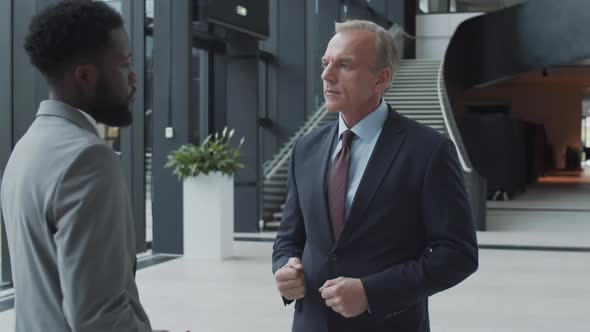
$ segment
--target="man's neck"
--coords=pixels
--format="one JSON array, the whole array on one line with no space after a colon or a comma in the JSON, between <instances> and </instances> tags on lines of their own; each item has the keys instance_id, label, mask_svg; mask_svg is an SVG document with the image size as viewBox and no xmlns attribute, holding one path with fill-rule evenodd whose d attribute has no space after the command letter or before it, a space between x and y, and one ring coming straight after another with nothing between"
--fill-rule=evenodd
<instances>
[{"instance_id":1,"label":"man's neck","mask_svg":"<svg viewBox=\"0 0 590 332\"><path fill-rule=\"evenodd\" d=\"M50 89L49 94L49 99L65 103L75 108L85 111L85 107L75 98L68 97L68 96L53 89Z\"/></svg>"},{"instance_id":2,"label":"man's neck","mask_svg":"<svg viewBox=\"0 0 590 332\"><path fill-rule=\"evenodd\" d=\"M353 114L346 114L341 111L342 117L348 128L352 128L379 107L381 100L381 96L376 100L372 100L368 106L362 108L364 111L359 113L351 112Z\"/></svg>"}]
</instances>

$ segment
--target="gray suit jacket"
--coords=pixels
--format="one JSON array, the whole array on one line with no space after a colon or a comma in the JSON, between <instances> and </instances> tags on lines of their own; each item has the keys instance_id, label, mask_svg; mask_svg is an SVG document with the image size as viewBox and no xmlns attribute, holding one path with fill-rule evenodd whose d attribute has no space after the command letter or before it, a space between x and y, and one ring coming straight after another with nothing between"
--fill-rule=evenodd
<instances>
[{"instance_id":1,"label":"gray suit jacket","mask_svg":"<svg viewBox=\"0 0 590 332\"><path fill-rule=\"evenodd\" d=\"M55 101L43 101L40 106L36 119L14 149L4 172L1 188L2 211L7 231L15 290L16 331L30 332L41 331L151 331L149 320L140 303L134 277L135 248L133 223L128 192L118 158L110 147L97 134L96 130L82 114L69 105Z\"/></svg>"}]
</instances>

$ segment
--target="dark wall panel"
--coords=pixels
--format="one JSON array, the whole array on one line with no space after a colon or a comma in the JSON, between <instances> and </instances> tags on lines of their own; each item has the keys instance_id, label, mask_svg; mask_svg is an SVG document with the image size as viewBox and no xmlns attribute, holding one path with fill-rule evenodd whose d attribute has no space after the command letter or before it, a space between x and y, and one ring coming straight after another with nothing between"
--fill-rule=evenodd
<instances>
[{"instance_id":1,"label":"dark wall panel","mask_svg":"<svg viewBox=\"0 0 590 332\"><path fill-rule=\"evenodd\" d=\"M0 178L1 178L12 148L12 61L12 1L0 1L0 31L4 31L0 36ZM0 284L11 281L10 259L2 214L0 209L0 229L1 255L0 259L1 263L0 270Z\"/></svg>"},{"instance_id":2,"label":"dark wall panel","mask_svg":"<svg viewBox=\"0 0 590 332\"><path fill-rule=\"evenodd\" d=\"M10 154L12 147L12 6L11 1L2 1L0 4L0 31L4 31L0 36L0 176L3 171Z\"/></svg>"},{"instance_id":3,"label":"dark wall panel","mask_svg":"<svg viewBox=\"0 0 590 332\"><path fill-rule=\"evenodd\" d=\"M276 124L281 144L302 124L305 118L305 31L306 27L305 22L305 2L301 1L289 1L279 1L279 28L277 61L278 69L278 80L277 84L278 88L278 103L277 108L278 112L278 116Z\"/></svg>"},{"instance_id":4,"label":"dark wall panel","mask_svg":"<svg viewBox=\"0 0 590 332\"><path fill-rule=\"evenodd\" d=\"M128 175L130 184L129 187L131 194L135 226L136 248L137 252L143 252L146 250L145 195L145 142L144 138L145 122L145 108L144 97L145 89L144 85L145 77L145 37L144 33L145 11L145 1L130 1L130 10L128 32L130 37L132 54L135 54L132 60L137 79L136 84L136 91L135 102L133 108L133 114L134 118L133 125L129 128L123 129L123 134L128 136L129 147L130 153L127 154L129 159Z\"/></svg>"},{"instance_id":5,"label":"dark wall panel","mask_svg":"<svg viewBox=\"0 0 590 332\"><path fill-rule=\"evenodd\" d=\"M245 142L242 148L241 162L245 165L244 169L240 170L235 179L235 211L235 232L256 232L258 228L258 196L257 192L259 175L258 158L258 60L254 58L236 58L228 57L227 78L227 124L229 128L234 128L236 132L233 142L236 143L245 136Z\"/></svg>"},{"instance_id":6,"label":"dark wall panel","mask_svg":"<svg viewBox=\"0 0 590 332\"><path fill-rule=\"evenodd\" d=\"M153 250L159 252L181 254L183 249L182 214L182 185L172 174L171 170L164 168L167 154L189 140L189 130L187 121L190 108L190 97L189 93L190 81L190 4L188 0L175 0L174 2L165 0L156 0L155 5L154 40L155 40L153 57L154 65L154 81L156 85L154 89L153 136L153 151L152 162L154 194L152 203L153 223ZM168 139L164 137L165 129L169 126L173 127L175 134L174 138Z\"/></svg>"},{"instance_id":7,"label":"dark wall panel","mask_svg":"<svg viewBox=\"0 0 590 332\"><path fill-rule=\"evenodd\" d=\"M13 33L13 110L13 139L15 142L22 137L34 119L39 103L48 98L48 91L47 86L43 77L30 63L27 55L23 47L25 37L28 30L28 25L32 16L38 11L50 4L58 1L56 0L20 0L14 2L13 17L18 17L18 20L14 20Z\"/></svg>"}]
</instances>

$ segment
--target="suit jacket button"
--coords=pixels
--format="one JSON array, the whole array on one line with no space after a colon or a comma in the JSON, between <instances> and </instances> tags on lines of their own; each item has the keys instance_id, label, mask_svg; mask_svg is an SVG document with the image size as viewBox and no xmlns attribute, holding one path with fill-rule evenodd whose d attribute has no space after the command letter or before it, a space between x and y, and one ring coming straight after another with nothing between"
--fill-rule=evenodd
<instances>
[{"instance_id":1,"label":"suit jacket button","mask_svg":"<svg viewBox=\"0 0 590 332\"><path fill-rule=\"evenodd\" d=\"M330 254L329 260L333 263L337 262L338 260L338 259L337 255L333 254L331 256Z\"/></svg>"}]
</instances>

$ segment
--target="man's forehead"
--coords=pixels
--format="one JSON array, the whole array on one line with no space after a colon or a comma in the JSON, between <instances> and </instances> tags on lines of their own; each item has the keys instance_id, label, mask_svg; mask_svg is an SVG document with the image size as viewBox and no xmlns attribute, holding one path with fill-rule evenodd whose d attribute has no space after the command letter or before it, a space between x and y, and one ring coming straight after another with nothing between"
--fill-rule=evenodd
<instances>
[{"instance_id":1,"label":"man's forehead","mask_svg":"<svg viewBox=\"0 0 590 332\"><path fill-rule=\"evenodd\" d=\"M370 45L374 45L376 41L376 35L371 31L357 30L352 31L347 31L339 32L333 36L327 45L334 47L336 46L349 48L360 47L366 47Z\"/></svg>"},{"instance_id":2,"label":"man's forehead","mask_svg":"<svg viewBox=\"0 0 590 332\"><path fill-rule=\"evenodd\" d=\"M339 32L332 37L327 46L326 51L324 56L353 57L359 52L366 51L368 47L372 46L375 40L375 35L370 31L346 31L342 32Z\"/></svg>"},{"instance_id":3,"label":"man's forehead","mask_svg":"<svg viewBox=\"0 0 590 332\"><path fill-rule=\"evenodd\" d=\"M129 40L126 31L122 29L111 30L110 36L111 42L111 52L115 57L120 58L128 58L130 55L130 51Z\"/></svg>"}]
</instances>

